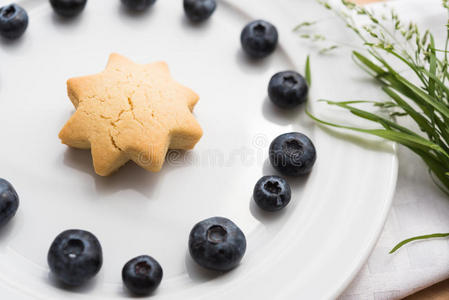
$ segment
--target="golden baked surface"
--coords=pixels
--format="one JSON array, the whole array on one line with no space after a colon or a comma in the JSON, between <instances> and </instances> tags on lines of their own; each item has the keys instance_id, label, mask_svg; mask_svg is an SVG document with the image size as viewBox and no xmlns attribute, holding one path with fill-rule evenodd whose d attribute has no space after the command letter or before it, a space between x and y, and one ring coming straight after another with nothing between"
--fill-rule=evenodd
<instances>
[{"instance_id":1,"label":"golden baked surface","mask_svg":"<svg viewBox=\"0 0 449 300\"><path fill-rule=\"evenodd\" d=\"M106 69L99 74L69 79L67 83L69 96L76 110L59 134L62 143L72 147L84 149L91 149L95 171L98 175L105 176L109 175L130 160L149 171L158 172L162 167L168 149L192 149L202 136L202 130L198 123L191 113L199 98L197 94L176 82L171 76L167 65L163 61L144 65L137 64L118 54L111 54Z\"/></svg>"}]
</instances>

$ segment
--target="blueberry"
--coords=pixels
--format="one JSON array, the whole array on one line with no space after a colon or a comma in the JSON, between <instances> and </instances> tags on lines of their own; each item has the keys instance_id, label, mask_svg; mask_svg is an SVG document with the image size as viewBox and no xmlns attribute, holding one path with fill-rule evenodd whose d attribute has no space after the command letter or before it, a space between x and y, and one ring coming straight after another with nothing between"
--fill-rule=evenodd
<instances>
[{"instance_id":1,"label":"blueberry","mask_svg":"<svg viewBox=\"0 0 449 300\"><path fill-rule=\"evenodd\" d=\"M16 39L23 35L28 26L28 17L27 13L23 8L16 4L9 4L11 5L4 6L0 8L0 35L5 38L10 39Z\"/></svg>"},{"instance_id":2,"label":"blueberry","mask_svg":"<svg viewBox=\"0 0 449 300\"><path fill-rule=\"evenodd\" d=\"M261 209L272 212L280 210L286 206L287 206L291 199L291 190L289 185L284 178L277 176L264 176L255 185L253 193L253 197L256 203Z\"/></svg>"},{"instance_id":3,"label":"blueberry","mask_svg":"<svg viewBox=\"0 0 449 300\"><path fill-rule=\"evenodd\" d=\"M137 11L142 11L144 10L156 2L156 0L121 0L122 4L123 4L129 9Z\"/></svg>"},{"instance_id":4,"label":"blueberry","mask_svg":"<svg viewBox=\"0 0 449 300\"><path fill-rule=\"evenodd\" d=\"M58 235L53 242L49 250L47 258L50 269L57 279L63 283L72 286L82 285L98 273L102 265L102 248L97 238L90 232L82 230L67 230Z\"/></svg>"},{"instance_id":5,"label":"blueberry","mask_svg":"<svg viewBox=\"0 0 449 300\"><path fill-rule=\"evenodd\" d=\"M269 153L269 158L272 165L278 171L287 176L299 176L307 174L311 171L316 159L316 151L312 142L308 137L300 133L295 132L283 134L274 139L270 146Z\"/></svg>"},{"instance_id":6,"label":"blueberry","mask_svg":"<svg viewBox=\"0 0 449 300\"><path fill-rule=\"evenodd\" d=\"M215 10L217 5L215 0L184 0L184 10L186 15L191 21L196 22L201 22L206 20L212 15Z\"/></svg>"},{"instance_id":7,"label":"blueberry","mask_svg":"<svg viewBox=\"0 0 449 300\"><path fill-rule=\"evenodd\" d=\"M86 5L87 1L88 0L50 0L50 3L54 10L57 14L63 17L73 17L78 15L82 12Z\"/></svg>"},{"instance_id":8,"label":"blueberry","mask_svg":"<svg viewBox=\"0 0 449 300\"><path fill-rule=\"evenodd\" d=\"M2 226L9 222L15 215L17 211L19 204L19 197L14 188L9 182L5 180L0 178L0 226Z\"/></svg>"},{"instance_id":9,"label":"blueberry","mask_svg":"<svg viewBox=\"0 0 449 300\"><path fill-rule=\"evenodd\" d=\"M124 284L133 294L140 295L147 295L153 292L159 285L162 279L163 275L163 271L159 263L155 259L151 257L146 255L142 255L132 259L126 263L122 270L122 277Z\"/></svg>"},{"instance_id":10,"label":"blueberry","mask_svg":"<svg viewBox=\"0 0 449 300\"><path fill-rule=\"evenodd\" d=\"M218 271L227 271L237 266L241 260L246 250L246 238L242 231L229 219L221 217L214 217L202 221L196 224L191 231L189 239L189 250L192 257L199 265L205 268Z\"/></svg>"},{"instance_id":11,"label":"blueberry","mask_svg":"<svg viewBox=\"0 0 449 300\"><path fill-rule=\"evenodd\" d=\"M277 45L278 39L278 33L276 27L270 23L266 21L262 20L257 20L252 22L245 26L241 34L241 43L244 50L248 55L254 58L262 58L267 56L271 54L275 49Z\"/></svg>"},{"instance_id":12,"label":"blueberry","mask_svg":"<svg viewBox=\"0 0 449 300\"><path fill-rule=\"evenodd\" d=\"M308 86L306 81L304 77L298 73L293 71L283 71L275 74L271 79L269 83L268 90L269 97L272 102L279 107L287 109L295 107L305 102L307 97L308 90Z\"/></svg>"}]
</instances>

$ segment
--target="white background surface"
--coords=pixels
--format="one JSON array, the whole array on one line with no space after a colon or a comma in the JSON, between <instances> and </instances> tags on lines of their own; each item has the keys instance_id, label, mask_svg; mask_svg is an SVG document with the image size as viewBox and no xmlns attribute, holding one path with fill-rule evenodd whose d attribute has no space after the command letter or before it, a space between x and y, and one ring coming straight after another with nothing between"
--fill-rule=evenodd
<instances>
[{"instance_id":1,"label":"white background surface","mask_svg":"<svg viewBox=\"0 0 449 300\"><path fill-rule=\"evenodd\" d=\"M433 183L428 173L425 165L420 159L405 148L399 147L399 176L392 209L387 220L384 230L371 256L356 278L343 294L340 300L387 300L398 299L449 277L449 243L447 239L416 242L405 247L394 255L387 254L395 244L404 239L417 235L441 232L449 232L449 200ZM446 16L438 0L402 0L394 3L397 7L400 15L417 22L424 28L432 28L433 32L440 33L437 37L441 43L445 28ZM404 124L411 126L411 122L403 121Z\"/></svg>"}]
</instances>

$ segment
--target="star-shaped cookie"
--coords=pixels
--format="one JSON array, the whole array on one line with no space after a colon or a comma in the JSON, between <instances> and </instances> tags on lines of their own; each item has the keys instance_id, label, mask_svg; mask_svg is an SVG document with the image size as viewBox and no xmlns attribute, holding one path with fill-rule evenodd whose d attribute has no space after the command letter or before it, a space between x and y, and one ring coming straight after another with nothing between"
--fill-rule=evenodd
<instances>
[{"instance_id":1,"label":"star-shaped cookie","mask_svg":"<svg viewBox=\"0 0 449 300\"><path fill-rule=\"evenodd\" d=\"M158 172L162 167L168 149L192 149L202 136L202 130L192 113L193 109L199 98L196 93L178 83L171 77L167 64L163 62L159 62L143 65L137 64L118 54L111 54L106 69L99 74L69 79L67 83L68 94L76 110L59 134L62 143L72 147L91 150L95 171L98 175L105 176L109 175L130 160L149 171Z\"/></svg>"}]
</instances>

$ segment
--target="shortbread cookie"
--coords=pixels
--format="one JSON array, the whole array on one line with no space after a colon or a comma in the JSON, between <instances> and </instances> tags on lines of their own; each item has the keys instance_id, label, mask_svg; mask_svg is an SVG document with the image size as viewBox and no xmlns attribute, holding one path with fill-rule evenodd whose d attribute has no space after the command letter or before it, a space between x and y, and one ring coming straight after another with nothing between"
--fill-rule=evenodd
<instances>
[{"instance_id":1,"label":"shortbread cookie","mask_svg":"<svg viewBox=\"0 0 449 300\"><path fill-rule=\"evenodd\" d=\"M68 94L76 110L59 134L62 143L72 147L91 150L95 171L98 175L107 176L131 160L147 170L155 172L161 170L168 149L192 149L202 136L202 130L192 113L193 108L199 99L198 95L188 88L178 83L171 77L167 64L163 62L158 62L145 65L139 65L118 54L112 54L105 70L99 74L69 79L67 83L68 87Z\"/></svg>"}]
</instances>

